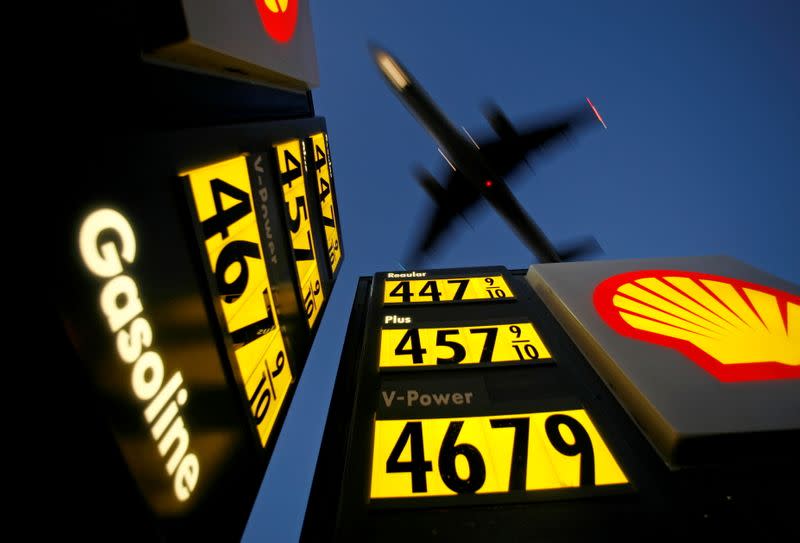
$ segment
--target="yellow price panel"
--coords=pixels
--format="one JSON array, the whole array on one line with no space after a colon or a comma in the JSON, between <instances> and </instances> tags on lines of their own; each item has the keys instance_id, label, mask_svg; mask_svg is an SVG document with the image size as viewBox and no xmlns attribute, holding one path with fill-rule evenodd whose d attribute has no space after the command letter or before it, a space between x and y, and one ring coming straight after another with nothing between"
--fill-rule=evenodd
<instances>
[{"instance_id":1,"label":"yellow price panel","mask_svg":"<svg viewBox=\"0 0 800 543\"><path fill-rule=\"evenodd\" d=\"M256 358L261 362L245 383L245 391L262 446L266 445L268 439L272 431L275 421L283 403L292 380L291 372L282 338L279 334L267 347L266 351ZM251 353L239 353L250 346L238 350L237 355L243 358Z\"/></svg>"},{"instance_id":2,"label":"yellow price panel","mask_svg":"<svg viewBox=\"0 0 800 543\"><path fill-rule=\"evenodd\" d=\"M551 359L551 355L531 322L517 322L513 323L456 327L416 328L383 328L380 333L380 351L379 368L406 367L532 361Z\"/></svg>"},{"instance_id":3,"label":"yellow price panel","mask_svg":"<svg viewBox=\"0 0 800 543\"><path fill-rule=\"evenodd\" d=\"M311 135L313 163L316 173L321 210L322 220L324 226L326 246L332 273L338 268L341 258L341 250L337 226L338 220L336 213L335 197L333 193L333 183L330 160L328 153L327 136L323 133Z\"/></svg>"},{"instance_id":4,"label":"yellow price panel","mask_svg":"<svg viewBox=\"0 0 800 543\"><path fill-rule=\"evenodd\" d=\"M594 426L584 409L512 415L410 420L375 420L370 498L406 498L519 492L576 487L589 487L627 483L627 478Z\"/></svg>"},{"instance_id":5,"label":"yellow price panel","mask_svg":"<svg viewBox=\"0 0 800 543\"><path fill-rule=\"evenodd\" d=\"M232 365L243 383L248 399L251 395L249 388L256 374L268 372L270 364L276 367L277 352L281 353L281 369L285 362L285 349L274 307L266 265L264 261L253 206L252 193L245 156L236 158L182 173L188 181L204 242L204 253L213 277L212 291L219 301L223 313L224 329L233 344L234 354ZM277 414L270 412L271 418L267 417L267 408L250 402L251 413L263 446L266 442ZM278 388L270 388L273 398L280 391L282 396L292 379L288 365L285 366ZM272 401L273 411L277 411L281 405L276 401Z\"/></svg>"},{"instance_id":6,"label":"yellow price panel","mask_svg":"<svg viewBox=\"0 0 800 543\"><path fill-rule=\"evenodd\" d=\"M301 160L301 146L299 140L295 140L275 146L279 167L280 179L283 191L292 248L295 259L297 276L303 297L307 320L309 327L313 326L324 300L324 294L321 287L319 270L314 249L313 235L307 207L307 197Z\"/></svg>"},{"instance_id":7,"label":"yellow price panel","mask_svg":"<svg viewBox=\"0 0 800 543\"><path fill-rule=\"evenodd\" d=\"M253 209L252 192L245 157L241 156L236 158L182 173L188 180L207 251L211 252L219 249L230 236L237 234L240 230L256 220Z\"/></svg>"},{"instance_id":8,"label":"yellow price panel","mask_svg":"<svg viewBox=\"0 0 800 543\"><path fill-rule=\"evenodd\" d=\"M306 278L302 283L302 287L303 305L305 309L307 320L310 327L314 324L321 306L324 301L324 294L322 291L318 268L314 267Z\"/></svg>"},{"instance_id":9,"label":"yellow price panel","mask_svg":"<svg viewBox=\"0 0 800 543\"><path fill-rule=\"evenodd\" d=\"M493 276L458 278L446 278L426 280L386 280L384 287L384 297L383 301L385 305L400 304L410 304L440 302L457 302L466 301L514 299L514 295L502 275Z\"/></svg>"},{"instance_id":10,"label":"yellow price panel","mask_svg":"<svg viewBox=\"0 0 800 543\"><path fill-rule=\"evenodd\" d=\"M229 237L226 242L207 252L212 273L214 275L217 291L221 297L223 314L230 332L241 330L246 334L248 326L261 331L256 335L262 335L276 326L265 296L269 290L266 268L261 258L260 241L256 223L254 220L236 234ZM235 339L233 343L241 343Z\"/></svg>"}]
</instances>

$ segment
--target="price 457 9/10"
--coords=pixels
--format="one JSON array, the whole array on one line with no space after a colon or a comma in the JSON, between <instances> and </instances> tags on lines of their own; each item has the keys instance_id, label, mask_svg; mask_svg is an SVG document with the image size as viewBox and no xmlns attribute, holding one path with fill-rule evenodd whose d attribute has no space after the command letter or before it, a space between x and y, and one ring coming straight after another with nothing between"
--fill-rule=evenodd
<instances>
[{"instance_id":1,"label":"price 457 9/10","mask_svg":"<svg viewBox=\"0 0 800 543\"><path fill-rule=\"evenodd\" d=\"M447 328L414 328L400 329L386 328L381 330L380 355L380 367L391 367L471 364L501 362L526 361L551 358L550 354L530 321L517 323Z\"/></svg>"},{"instance_id":2,"label":"price 457 9/10","mask_svg":"<svg viewBox=\"0 0 800 543\"><path fill-rule=\"evenodd\" d=\"M379 420L375 422L372 475L370 490L370 498L406 498L468 494L498 493L627 483L626 477L583 409L558 412L533 413L510 416L468 417L459 419Z\"/></svg>"}]
</instances>

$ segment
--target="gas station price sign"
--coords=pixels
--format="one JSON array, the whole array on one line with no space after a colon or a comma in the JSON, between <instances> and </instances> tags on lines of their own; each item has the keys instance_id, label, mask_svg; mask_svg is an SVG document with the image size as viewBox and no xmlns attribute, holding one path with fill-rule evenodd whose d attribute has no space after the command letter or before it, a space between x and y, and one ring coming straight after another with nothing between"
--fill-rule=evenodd
<instances>
[{"instance_id":1,"label":"gas station price sign","mask_svg":"<svg viewBox=\"0 0 800 543\"><path fill-rule=\"evenodd\" d=\"M331 533L337 541L439 539L478 542L491 532L494 539L519 540L531 535L530 526L544 526L548 535L558 533L566 515L579 510L582 521L597 514L593 506L628 499L639 492L631 468L631 450L625 448L602 400L580 363L580 355L538 294L526 283L523 269L511 271L499 265L470 268L384 272L360 278L340 364L303 531L312 541Z\"/></svg>"},{"instance_id":2,"label":"gas station price sign","mask_svg":"<svg viewBox=\"0 0 800 543\"><path fill-rule=\"evenodd\" d=\"M210 282L215 301L222 308L223 326L233 346L234 356L231 363L244 387L244 392L249 404L251 419L256 427L262 447L266 445L286 394L293 379L272 296L267 268L264 259L254 210L252 189L245 155L183 173L189 185L197 220L204 239L203 253L213 278Z\"/></svg>"},{"instance_id":3,"label":"gas station price sign","mask_svg":"<svg viewBox=\"0 0 800 543\"><path fill-rule=\"evenodd\" d=\"M514 295L502 275L488 275L480 277L456 277L450 278L397 280L389 279L385 280L383 303L386 305L399 304L441 303L483 300L494 300L513 299Z\"/></svg>"},{"instance_id":4,"label":"gas station price sign","mask_svg":"<svg viewBox=\"0 0 800 543\"><path fill-rule=\"evenodd\" d=\"M452 541L519 540L587 541L643 521L672 536L710 530L729 539L762 532L764 525L778 526L778 536L793 522L791 506L799 475L793 453L798 436L795 328L799 287L726 256L538 264L524 270L507 270L501 266L377 273L359 280L303 530L313 541L334 533L334 540ZM514 297L488 296L462 303L472 287L482 288L488 277Z\"/></svg>"},{"instance_id":5,"label":"gas station price sign","mask_svg":"<svg viewBox=\"0 0 800 543\"><path fill-rule=\"evenodd\" d=\"M307 321L309 328L313 327L325 298L320 277L319 265L314 236L311 226L306 186L301 143L299 138L274 146L283 194L292 250L294 257L298 282L299 282Z\"/></svg>"},{"instance_id":6,"label":"gas station price sign","mask_svg":"<svg viewBox=\"0 0 800 543\"><path fill-rule=\"evenodd\" d=\"M379 367L385 368L482 364L510 362L526 362L549 361L551 355L531 322L514 322L499 324L476 323L470 326L434 327L382 328L380 334Z\"/></svg>"},{"instance_id":7,"label":"gas station price sign","mask_svg":"<svg viewBox=\"0 0 800 543\"><path fill-rule=\"evenodd\" d=\"M576 487L588 487L626 483L627 479L584 409L554 412L520 413L511 415L405 420L375 420L370 498L407 498L517 492Z\"/></svg>"},{"instance_id":8,"label":"gas station price sign","mask_svg":"<svg viewBox=\"0 0 800 543\"><path fill-rule=\"evenodd\" d=\"M321 210L321 217L325 235L325 243L332 274L335 274L339 267L341 260L341 243L340 245L336 200L333 184L332 168L327 135L323 131L310 137L311 148L310 155L316 177L318 191Z\"/></svg>"},{"instance_id":9,"label":"gas station price sign","mask_svg":"<svg viewBox=\"0 0 800 543\"><path fill-rule=\"evenodd\" d=\"M377 368L379 390L369 446L370 466L368 487L370 503L390 506L420 498L442 498L444 503L464 503L456 496L477 495L486 498L470 499L471 504L509 498L527 501L538 491L625 485L629 481L598 431L577 393L565 383L565 375L531 306L531 298L503 267L463 270L437 270L379 274L375 279L383 285L372 293L373 328L368 328L367 364ZM548 381L553 387L534 384ZM422 371L437 367L446 371ZM536 396L545 390L545 399Z\"/></svg>"},{"instance_id":10,"label":"gas station price sign","mask_svg":"<svg viewBox=\"0 0 800 543\"><path fill-rule=\"evenodd\" d=\"M254 101L240 108L220 98L210 110L195 101L167 120L159 114L167 103L158 102L152 119L132 129L121 127L120 136L131 145L112 150L106 140L87 137L85 142L107 150L94 156L82 187L61 195L57 252L65 286L57 295L57 319L65 325L56 338L60 364L58 399L86 424L67 428L88 445L68 458L79 468L67 488L85 483L90 492L74 502L75 510L97 511L110 522L132 526L137 540L239 539L269 463L297 383L300 379L336 278L326 258L324 215L335 220L338 269L345 258L334 193L330 180L325 121L313 115L309 94L299 103L276 89L246 89L187 72L137 64L128 66L136 73L171 90L170 100L178 100L182 89L204 86L203 95L248 96ZM316 135L325 163L309 165L308 149ZM270 121L255 121L253 104L268 108ZM83 522L77 529L101 533ZM115 172L112 184L104 172Z\"/></svg>"}]
</instances>

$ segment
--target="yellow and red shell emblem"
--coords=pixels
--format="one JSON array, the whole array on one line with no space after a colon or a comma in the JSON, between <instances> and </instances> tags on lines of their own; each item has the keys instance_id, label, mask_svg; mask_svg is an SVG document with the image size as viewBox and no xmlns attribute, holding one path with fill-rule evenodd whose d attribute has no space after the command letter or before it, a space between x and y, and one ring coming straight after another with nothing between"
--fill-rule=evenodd
<instances>
[{"instance_id":1,"label":"yellow and red shell emblem","mask_svg":"<svg viewBox=\"0 0 800 543\"><path fill-rule=\"evenodd\" d=\"M299 0L254 0L264 28L270 37L277 42L284 44L289 42L292 38L295 31L298 15L298 6Z\"/></svg>"},{"instance_id":2,"label":"yellow and red shell emblem","mask_svg":"<svg viewBox=\"0 0 800 543\"><path fill-rule=\"evenodd\" d=\"M800 297L769 287L716 275L676 270L643 270L616 275L605 280L596 287L594 294L594 306L606 323L621 335L675 349L679 351L723 382L800 378Z\"/></svg>"}]
</instances>

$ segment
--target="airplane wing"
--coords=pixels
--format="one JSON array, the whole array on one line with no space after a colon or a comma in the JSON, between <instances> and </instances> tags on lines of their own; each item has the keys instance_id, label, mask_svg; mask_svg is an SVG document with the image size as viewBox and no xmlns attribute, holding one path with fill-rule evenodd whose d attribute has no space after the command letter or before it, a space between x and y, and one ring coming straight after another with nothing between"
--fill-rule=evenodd
<instances>
[{"instance_id":1,"label":"airplane wing","mask_svg":"<svg viewBox=\"0 0 800 543\"><path fill-rule=\"evenodd\" d=\"M481 152L499 177L504 178L531 154L540 152L560 141L566 140L570 133L583 125L599 122L605 125L597 111L587 98L587 105L552 120L519 130L514 127L497 106L493 105L487 106L484 112L490 124L497 134L498 138L478 143Z\"/></svg>"},{"instance_id":2,"label":"airplane wing","mask_svg":"<svg viewBox=\"0 0 800 543\"><path fill-rule=\"evenodd\" d=\"M440 240L453 221L480 198L480 194L459 172L453 171L448 178L444 188L434 199L437 205L428 225L413 255L413 259L408 262L409 268L413 268L419 258L430 252ZM496 183L494 189L485 195L487 200L512 227L530 250L543 262L560 262L562 257L543 232L524 209L505 183ZM419 173L423 186L425 181Z\"/></svg>"},{"instance_id":3,"label":"airplane wing","mask_svg":"<svg viewBox=\"0 0 800 543\"><path fill-rule=\"evenodd\" d=\"M514 229L530 250L543 262L558 262L576 255L596 250L599 246L593 238L583 241L570 250L559 252L523 208L504 182L504 178L532 153L539 152L565 138L581 125L599 121L605 125L592 104L587 99L588 105L553 120L517 131L497 107L486 113L490 123L499 137L477 143L481 153L499 179L494 189L483 195ZM417 176L421 184L430 194L437 206L418 245L410 260L410 268L423 256L431 251L455 219L482 197L480 192L459 171L452 171L442 188L426 171L418 171Z\"/></svg>"},{"instance_id":4,"label":"airplane wing","mask_svg":"<svg viewBox=\"0 0 800 543\"><path fill-rule=\"evenodd\" d=\"M409 267L413 267L417 260L432 250L452 224L453 220L459 217L480 198L480 193L457 171L452 171L445 182L444 187L440 186L432 176L423 170L418 170L416 174L420 182L432 197L436 205L436 209L432 215L426 229L408 263Z\"/></svg>"}]
</instances>

